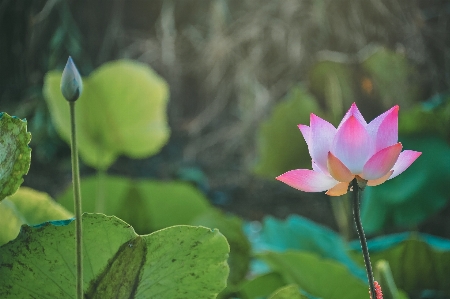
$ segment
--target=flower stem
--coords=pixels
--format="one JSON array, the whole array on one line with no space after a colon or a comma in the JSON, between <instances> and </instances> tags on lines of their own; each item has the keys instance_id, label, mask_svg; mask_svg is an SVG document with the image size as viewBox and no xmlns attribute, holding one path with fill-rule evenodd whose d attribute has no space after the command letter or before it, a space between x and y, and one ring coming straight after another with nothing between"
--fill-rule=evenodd
<instances>
[{"instance_id":1,"label":"flower stem","mask_svg":"<svg viewBox=\"0 0 450 299\"><path fill-rule=\"evenodd\" d=\"M74 205L76 229L76 298L78 299L83 299L83 265L82 242L82 215L81 200L80 183L79 168L77 147L76 134L75 109L75 101L69 101L70 110L71 132L71 151L72 173L73 190L74 198Z\"/></svg>"},{"instance_id":2,"label":"flower stem","mask_svg":"<svg viewBox=\"0 0 450 299\"><path fill-rule=\"evenodd\" d=\"M360 214L360 201L362 190L358 184L356 177L351 183L353 190L353 213L354 219L358 234L361 246L365 264L367 274L368 278L370 293L372 299L377 298L375 290L373 273L369 255L368 248L364 232L362 225Z\"/></svg>"}]
</instances>

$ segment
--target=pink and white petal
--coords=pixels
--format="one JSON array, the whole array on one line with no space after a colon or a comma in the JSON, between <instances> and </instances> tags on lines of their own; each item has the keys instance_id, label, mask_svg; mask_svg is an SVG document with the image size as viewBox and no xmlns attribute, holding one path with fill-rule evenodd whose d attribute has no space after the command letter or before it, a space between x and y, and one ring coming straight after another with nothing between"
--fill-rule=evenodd
<instances>
[{"instance_id":1,"label":"pink and white petal","mask_svg":"<svg viewBox=\"0 0 450 299\"><path fill-rule=\"evenodd\" d=\"M368 134L364 125L359 122L354 116L350 116L337 131L332 144L331 151L353 174L357 174L361 173L364 165L368 160L372 145Z\"/></svg>"},{"instance_id":2,"label":"pink and white petal","mask_svg":"<svg viewBox=\"0 0 450 299\"><path fill-rule=\"evenodd\" d=\"M329 175L328 171L324 172L312 159L312 169L317 172L321 172L326 174Z\"/></svg>"},{"instance_id":3,"label":"pink and white petal","mask_svg":"<svg viewBox=\"0 0 450 299\"><path fill-rule=\"evenodd\" d=\"M307 143L309 149L310 144L309 146L310 141L311 131L310 127L306 125L299 124L298 127L301 132L306 143Z\"/></svg>"},{"instance_id":4,"label":"pink and white petal","mask_svg":"<svg viewBox=\"0 0 450 299\"><path fill-rule=\"evenodd\" d=\"M342 182L340 183L339 183L330 189L324 194L326 194L330 196L340 196L346 194L348 190L349 183L347 182Z\"/></svg>"},{"instance_id":5,"label":"pink and white petal","mask_svg":"<svg viewBox=\"0 0 450 299\"><path fill-rule=\"evenodd\" d=\"M367 186L376 186L381 184L388 180L393 173L394 171L392 170L380 178L378 179L372 180L368 180L367 182Z\"/></svg>"},{"instance_id":6,"label":"pink and white petal","mask_svg":"<svg viewBox=\"0 0 450 299\"><path fill-rule=\"evenodd\" d=\"M341 161L330 152L328 154L327 166L328 164L328 170L331 176L335 179L340 182L350 182L355 176Z\"/></svg>"},{"instance_id":7,"label":"pink and white petal","mask_svg":"<svg viewBox=\"0 0 450 299\"><path fill-rule=\"evenodd\" d=\"M298 169L289 171L275 178L276 179L296 189L306 192L319 192L327 190L335 186L338 182L331 177L323 173L305 169Z\"/></svg>"},{"instance_id":8,"label":"pink and white petal","mask_svg":"<svg viewBox=\"0 0 450 299\"><path fill-rule=\"evenodd\" d=\"M336 129L333 125L319 117L311 113L310 123L311 135L310 133L309 151L312 159L323 171L327 171L327 157L334 137L336 133Z\"/></svg>"},{"instance_id":9,"label":"pink and white petal","mask_svg":"<svg viewBox=\"0 0 450 299\"><path fill-rule=\"evenodd\" d=\"M400 153L402 149L402 145L400 142L385 148L379 151L370 158L366 163L363 168L362 172L361 177L367 180L374 180L378 179L382 177L392 169L399 157Z\"/></svg>"},{"instance_id":10,"label":"pink and white petal","mask_svg":"<svg viewBox=\"0 0 450 299\"><path fill-rule=\"evenodd\" d=\"M368 125L367 124L364 118L357 107L355 103L353 103L350 108L344 116L339 125L338 128L339 129L343 124L350 116L354 116L361 124L366 125Z\"/></svg>"},{"instance_id":11,"label":"pink and white petal","mask_svg":"<svg viewBox=\"0 0 450 299\"><path fill-rule=\"evenodd\" d=\"M374 141L374 153L384 148L392 145L398 142L398 116L399 106L397 105L379 116L369 123L366 128L369 134Z\"/></svg>"},{"instance_id":12,"label":"pink and white petal","mask_svg":"<svg viewBox=\"0 0 450 299\"><path fill-rule=\"evenodd\" d=\"M390 179L394 178L406 170L422 153L420 152L410 150L406 150L402 152L401 152L395 164L392 169L394 171L393 175L388 179Z\"/></svg>"}]
</instances>

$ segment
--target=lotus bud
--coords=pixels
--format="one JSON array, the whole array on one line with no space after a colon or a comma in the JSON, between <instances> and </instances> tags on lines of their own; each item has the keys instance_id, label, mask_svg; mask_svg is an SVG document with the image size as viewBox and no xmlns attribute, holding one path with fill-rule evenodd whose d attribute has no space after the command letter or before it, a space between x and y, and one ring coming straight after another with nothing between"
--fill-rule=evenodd
<instances>
[{"instance_id":1,"label":"lotus bud","mask_svg":"<svg viewBox=\"0 0 450 299\"><path fill-rule=\"evenodd\" d=\"M82 92L83 86L81 77L71 57L69 56L68 60L65 67L63 71L61 82L61 91L65 99L70 102L74 102L78 99Z\"/></svg>"}]
</instances>

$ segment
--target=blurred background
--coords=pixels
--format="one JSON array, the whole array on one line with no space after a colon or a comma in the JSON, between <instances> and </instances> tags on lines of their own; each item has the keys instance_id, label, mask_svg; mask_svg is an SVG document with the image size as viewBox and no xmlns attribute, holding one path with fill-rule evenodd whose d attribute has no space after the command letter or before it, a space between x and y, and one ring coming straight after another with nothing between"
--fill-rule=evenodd
<instances>
[{"instance_id":1,"label":"blurred background","mask_svg":"<svg viewBox=\"0 0 450 299\"><path fill-rule=\"evenodd\" d=\"M355 231L345 231L347 220L333 216L349 209L344 200L329 198L323 194L298 192L273 179L289 169L310 168L310 159L297 123L309 124L309 113L313 112L337 124L352 102L356 102L367 122L396 104L400 105L400 139L411 149L424 151L421 165L408 171L421 176L407 177L396 185L389 185L378 194L367 192L366 222L375 221L370 231L374 234L403 231L407 228L450 238L449 174L450 110L449 94L450 80L450 1L372 0L362 1L340 0L208 0L189 1L155 0L68 1L56 0L0 0L0 96L1 110L28 120L28 129L32 134L32 165L23 185L47 192L56 199L71 182L70 149L57 132L43 93L44 78L50 70L62 70L70 54L83 77L87 77L105 63L120 59L131 59L150 67L168 83L170 94L166 113L171 136L159 153L147 158L135 159L122 155L106 170L108 174L137 178L151 178L163 181L182 180L191 182L217 207L252 221L271 215L282 219L291 214L299 214L343 233L350 238L355 237ZM416 189L383 203L391 213L370 221L367 210L380 208L376 200L395 190L408 190L412 184ZM96 174L93 167L82 164L82 176ZM411 208L410 216L396 217L405 207Z\"/></svg>"}]
</instances>

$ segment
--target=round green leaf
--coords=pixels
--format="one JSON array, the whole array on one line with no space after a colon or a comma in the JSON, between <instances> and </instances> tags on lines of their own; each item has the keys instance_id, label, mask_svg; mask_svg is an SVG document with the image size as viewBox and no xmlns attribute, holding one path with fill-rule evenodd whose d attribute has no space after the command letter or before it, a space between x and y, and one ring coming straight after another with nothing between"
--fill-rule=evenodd
<instances>
[{"instance_id":1,"label":"round green leaf","mask_svg":"<svg viewBox=\"0 0 450 299\"><path fill-rule=\"evenodd\" d=\"M76 104L76 115L79 151L81 157L86 164L99 169L107 169L119 155L126 155L133 158L143 158L158 153L168 140L170 132L167 122L166 107L169 93L167 82L147 66L139 63L126 60L120 60L104 64L88 77L83 79L84 90ZM53 71L46 75L44 85L44 94L51 113L52 118L58 132L65 141L70 142L70 129L69 106L60 91L61 72Z\"/></svg>"},{"instance_id":2,"label":"round green leaf","mask_svg":"<svg viewBox=\"0 0 450 299\"><path fill-rule=\"evenodd\" d=\"M14 117L9 116L7 113L2 112L0 115L0 201L17 191L23 181L23 175L27 174L30 166L31 158L31 150L28 145L31 139L31 134L27 130L27 121Z\"/></svg>"},{"instance_id":3,"label":"round green leaf","mask_svg":"<svg viewBox=\"0 0 450 299\"><path fill-rule=\"evenodd\" d=\"M172 299L214 298L225 287L228 274L227 260L229 249L226 239L218 231L201 227L183 226L175 226L144 236L136 235L132 227L114 216L110 217L100 214L83 214L84 288L86 298L151 298ZM18 238L0 248L0 298L75 298L75 284L74 273L75 269L74 220L47 223L34 227L23 226Z\"/></svg>"},{"instance_id":4,"label":"round green leaf","mask_svg":"<svg viewBox=\"0 0 450 299\"><path fill-rule=\"evenodd\" d=\"M0 231L0 245L1 245L15 238L19 233L21 224L33 225L52 220L59 220L71 218L73 215L58 204L53 201L47 193L39 192L27 187L21 187L15 194L5 199L0 205L0 227L2 228Z\"/></svg>"}]
</instances>

